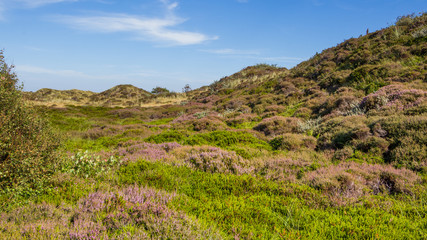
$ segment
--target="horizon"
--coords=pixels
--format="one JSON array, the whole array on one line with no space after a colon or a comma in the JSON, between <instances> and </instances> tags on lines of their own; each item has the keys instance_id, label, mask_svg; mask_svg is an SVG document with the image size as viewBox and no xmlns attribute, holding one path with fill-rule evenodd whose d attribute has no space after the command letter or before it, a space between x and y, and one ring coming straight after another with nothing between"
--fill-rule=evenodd
<instances>
[{"instance_id":1,"label":"horizon","mask_svg":"<svg viewBox=\"0 0 427 240\"><path fill-rule=\"evenodd\" d=\"M382 29L394 23L397 17L425 11L423 0L399 1L360 1L356 3L341 3L337 1L306 0L295 2L266 3L258 0L224 0L215 2L154 0L138 1L94 0L8 0L0 0L0 27L5 33L0 40L0 48L4 49L7 62L16 66L15 70L26 91L34 91L44 88L63 90L75 89L101 92L117 85L129 84L148 91L158 86L178 93L187 83L194 89L205 86L250 66L262 63L273 64L290 69L327 48L333 47L347 39Z\"/></svg>"}]
</instances>

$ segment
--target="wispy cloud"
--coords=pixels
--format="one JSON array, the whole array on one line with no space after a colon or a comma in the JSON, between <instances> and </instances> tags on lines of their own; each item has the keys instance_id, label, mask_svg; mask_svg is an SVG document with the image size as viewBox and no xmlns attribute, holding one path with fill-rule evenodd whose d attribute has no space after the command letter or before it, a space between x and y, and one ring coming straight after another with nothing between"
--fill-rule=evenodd
<instances>
[{"instance_id":1,"label":"wispy cloud","mask_svg":"<svg viewBox=\"0 0 427 240\"><path fill-rule=\"evenodd\" d=\"M39 7L44 5L57 3L64 2L76 2L79 0L11 0L13 1L24 4L24 6L28 7L33 8Z\"/></svg>"},{"instance_id":2,"label":"wispy cloud","mask_svg":"<svg viewBox=\"0 0 427 240\"><path fill-rule=\"evenodd\" d=\"M210 53L222 55L259 55L260 53L259 51L251 50L240 50L234 49L227 48L223 49L204 49L199 51Z\"/></svg>"},{"instance_id":3,"label":"wispy cloud","mask_svg":"<svg viewBox=\"0 0 427 240\"><path fill-rule=\"evenodd\" d=\"M57 21L65 23L77 29L85 30L93 32L109 33L126 32L134 34L135 39L159 42L165 42L177 45L188 45L199 44L209 40L214 40L218 38L217 36L211 37L201 33L172 29L176 26L186 21L186 20L175 15L174 11L178 6L178 2L170 2L166 0L159 0L163 5L166 11L166 15L162 17L146 17L124 14L105 14L97 16L60 16L56 18Z\"/></svg>"},{"instance_id":4,"label":"wispy cloud","mask_svg":"<svg viewBox=\"0 0 427 240\"><path fill-rule=\"evenodd\" d=\"M5 19L5 12L10 9L17 8L35 8L50 4L52 4L64 2L76 2L80 0L0 0L0 21Z\"/></svg>"},{"instance_id":5,"label":"wispy cloud","mask_svg":"<svg viewBox=\"0 0 427 240\"><path fill-rule=\"evenodd\" d=\"M126 74L94 74L68 69L54 69L36 66L30 65L20 65L15 67L18 73L22 73L36 75L48 76L52 76L60 79L61 78L86 80L114 80L127 79L131 77L143 77L164 76L168 76L167 73L162 73L151 70L141 70L141 66L136 69L138 71L132 71Z\"/></svg>"},{"instance_id":6,"label":"wispy cloud","mask_svg":"<svg viewBox=\"0 0 427 240\"><path fill-rule=\"evenodd\" d=\"M17 67L18 72L24 73L37 74L44 74L57 76L62 77L66 76L69 77L96 79L100 78L98 77L89 75L85 73L72 70L55 70L34 66L26 65L22 65Z\"/></svg>"},{"instance_id":7,"label":"wispy cloud","mask_svg":"<svg viewBox=\"0 0 427 240\"><path fill-rule=\"evenodd\" d=\"M296 57L278 56L275 56L277 57L262 57L258 58L254 57L253 58L259 59L265 61L272 61L283 62L287 62L291 63L300 62L306 59L302 58Z\"/></svg>"},{"instance_id":8,"label":"wispy cloud","mask_svg":"<svg viewBox=\"0 0 427 240\"><path fill-rule=\"evenodd\" d=\"M219 55L232 58L239 58L254 59L260 61L282 62L291 63L300 62L305 59L297 57L279 56L275 57L267 56L267 57L262 54L261 51L255 50L243 50L231 49L225 48L227 49L208 49L200 50L200 51Z\"/></svg>"},{"instance_id":9,"label":"wispy cloud","mask_svg":"<svg viewBox=\"0 0 427 240\"><path fill-rule=\"evenodd\" d=\"M179 91L183 87L183 82L190 83L197 83L201 77L193 74L188 75L187 73L183 72L157 71L152 69L145 69L140 66L132 66L128 68L125 74L121 73L113 73L111 72L102 74L79 71L68 69L54 69L30 65L20 65L16 67L16 71L24 84L24 90L29 91L35 91L41 88L45 87L57 89L71 89L75 88L85 90L98 91L102 91L119 83L124 83L131 84L142 87L147 90L160 85L167 86L171 90ZM119 66L109 66L113 69Z\"/></svg>"}]
</instances>

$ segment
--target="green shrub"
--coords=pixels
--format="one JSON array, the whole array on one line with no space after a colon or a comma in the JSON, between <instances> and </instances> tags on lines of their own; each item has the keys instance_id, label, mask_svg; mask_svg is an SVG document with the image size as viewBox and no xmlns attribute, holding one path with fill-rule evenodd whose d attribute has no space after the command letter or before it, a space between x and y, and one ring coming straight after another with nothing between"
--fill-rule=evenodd
<instances>
[{"instance_id":1,"label":"green shrub","mask_svg":"<svg viewBox=\"0 0 427 240\"><path fill-rule=\"evenodd\" d=\"M269 149L269 145L265 142L255 137L251 134L247 132L241 131L212 131L214 132L204 133L198 134L191 136L184 140L184 143L190 145L210 145L217 146L222 148L226 148L230 147L234 145L248 145L256 148Z\"/></svg>"},{"instance_id":2,"label":"green shrub","mask_svg":"<svg viewBox=\"0 0 427 240\"><path fill-rule=\"evenodd\" d=\"M390 142L389 151L386 158L388 161L400 166L406 167L415 170L420 171L425 170L427 163L426 161L427 157L427 137L425 133L427 132L427 120L425 116L406 116L400 115L382 119L376 122L377 127L386 133L386 137Z\"/></svg>"},{"instance_id":3,"label":"green shrub","mask_svg":"<svg viewBox=\"0 0 427 240\"><path fill-rule=\"evenodd\" d=\"M278 116L274 116L274 117L264 119L256 126L253 129L257 131L262 132L267 136L275 136L281 134L287 133L298 132L298 125L299 121L297 118L287 117Z\"/></svg>"},{"instance_id":4,"label":"green shrub","mask_svg":"<svg viewBox=\"0 0 427 240\"><path fill-rule=\"evenodd\" d=\"M157 143L174 142L180 142L184 139L186 135L183 133L178 131L172 130L170 131L163 132L157 135L152 136L146 139L147 142Z\"/></svg>"},{"instance_id":5,"label":"green shrub","mask_svg":"<svg viewBox=\"0 0 427 240\"><path fill-rule=\"evenodd\" d=\"M0 151L0 189L9 188L17 185L26 186L32 188L39 184L42 180L48 178L53 172L57 161L54 152L58 145L58 137L52 134L48 125L40 118L26 105L22 99L20 89L17 85L18 79L16 75L12 72L12 67L9 67L4 61L3 52L0 50Z\"/></svg>"},{"instance_id":6,"label":"green shrub","mask_svg":"<svg viewBox=\"0 0 427 240\"><path fill-rule=\"evenodd\" d=\"M268 143L272 146L273 150L291 150L291 151L300 149L301 148L307 148L314 149L316 146L316 138L309 136L298 134L287 133L287 134L282 135L273 139Z\"/></svg>"},{"instance_id":7,"label":"green shrub","mask_svg":"<svg viewBox=\"0 0 427 240\"><path fill-rule=\"evenodd\" d=\"M370 136L370 130L366 123L367 120L365 116L348 116L346 117L336 117L324 122L314 131L314 135L319 136L318 143L318 147L321 149L330 149L328 148L338 149L342 148L346 145L351 145L353 144L352 140L363 140Z\"/></svg>"}]
</instances>

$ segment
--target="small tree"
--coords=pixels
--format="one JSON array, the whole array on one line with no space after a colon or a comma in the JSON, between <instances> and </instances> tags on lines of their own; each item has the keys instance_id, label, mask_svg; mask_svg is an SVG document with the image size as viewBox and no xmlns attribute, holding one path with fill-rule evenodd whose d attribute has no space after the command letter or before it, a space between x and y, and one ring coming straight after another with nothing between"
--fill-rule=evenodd
<instances>
[{"instance_id":1,"label":"small tree","mask_svg":"<svg viewBox=\"0 0 427 240\"><path fill-rule=\"evenodd\" d=\"M158 87L153 88L151 92L151 93L156 94L166 94L171 92L168 90L168 89L157 86Z\"/></svg>"},{"instance_id":2,"label":"small tree","mask_svg":"<svg viewBox=\"0 0 427 240\"><path fill-rule=\"evenodd\" d=\"M37 116L34 111L27 107L22 99L21 92L21 87L17 86L18 80L16 74L12 71L14 66L10 67L4 61L3 51L0 51L0 189L5 189L18 186L22 186L30 188L35 188L43 180L53 173L57 160L54 156L54 152L58 145L58 140L56 136L52 134L47 123Z\"/></svg>"},{"instance_id":3,"label":"small tree","mask_svg":"<svg viewBox=\"0 0 427 240\"><path fill-rule=\"evenodd\" d=\"M183 93L187 93L192 90L189 84L186 84L182 90Z\"/></svg>"}]
</instances>

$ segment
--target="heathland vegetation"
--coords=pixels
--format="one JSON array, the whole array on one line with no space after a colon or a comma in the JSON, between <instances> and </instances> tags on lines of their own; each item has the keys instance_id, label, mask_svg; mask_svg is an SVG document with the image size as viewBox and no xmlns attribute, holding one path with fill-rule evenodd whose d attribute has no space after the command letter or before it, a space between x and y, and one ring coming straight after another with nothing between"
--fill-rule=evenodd
<instances>
[{"instance_id":1,"label":"heathland vegetation","mask_svg":"<svg viewBox=\"0 0 427 240\"><path fill-rule=\"evenodd\" d=\"M427 14L400 16L394 25L344 42L325 50L291 69L264 64L248 67L208 86L193 90L188 87L184 93L175 93L158 86L150 92L128 85L120 85L99 94L77 90L62 91L43 89L33 93L22 93L12 69L0 57L0 239L299 239L427 239Z\"/></svg>"}]
</instances>

